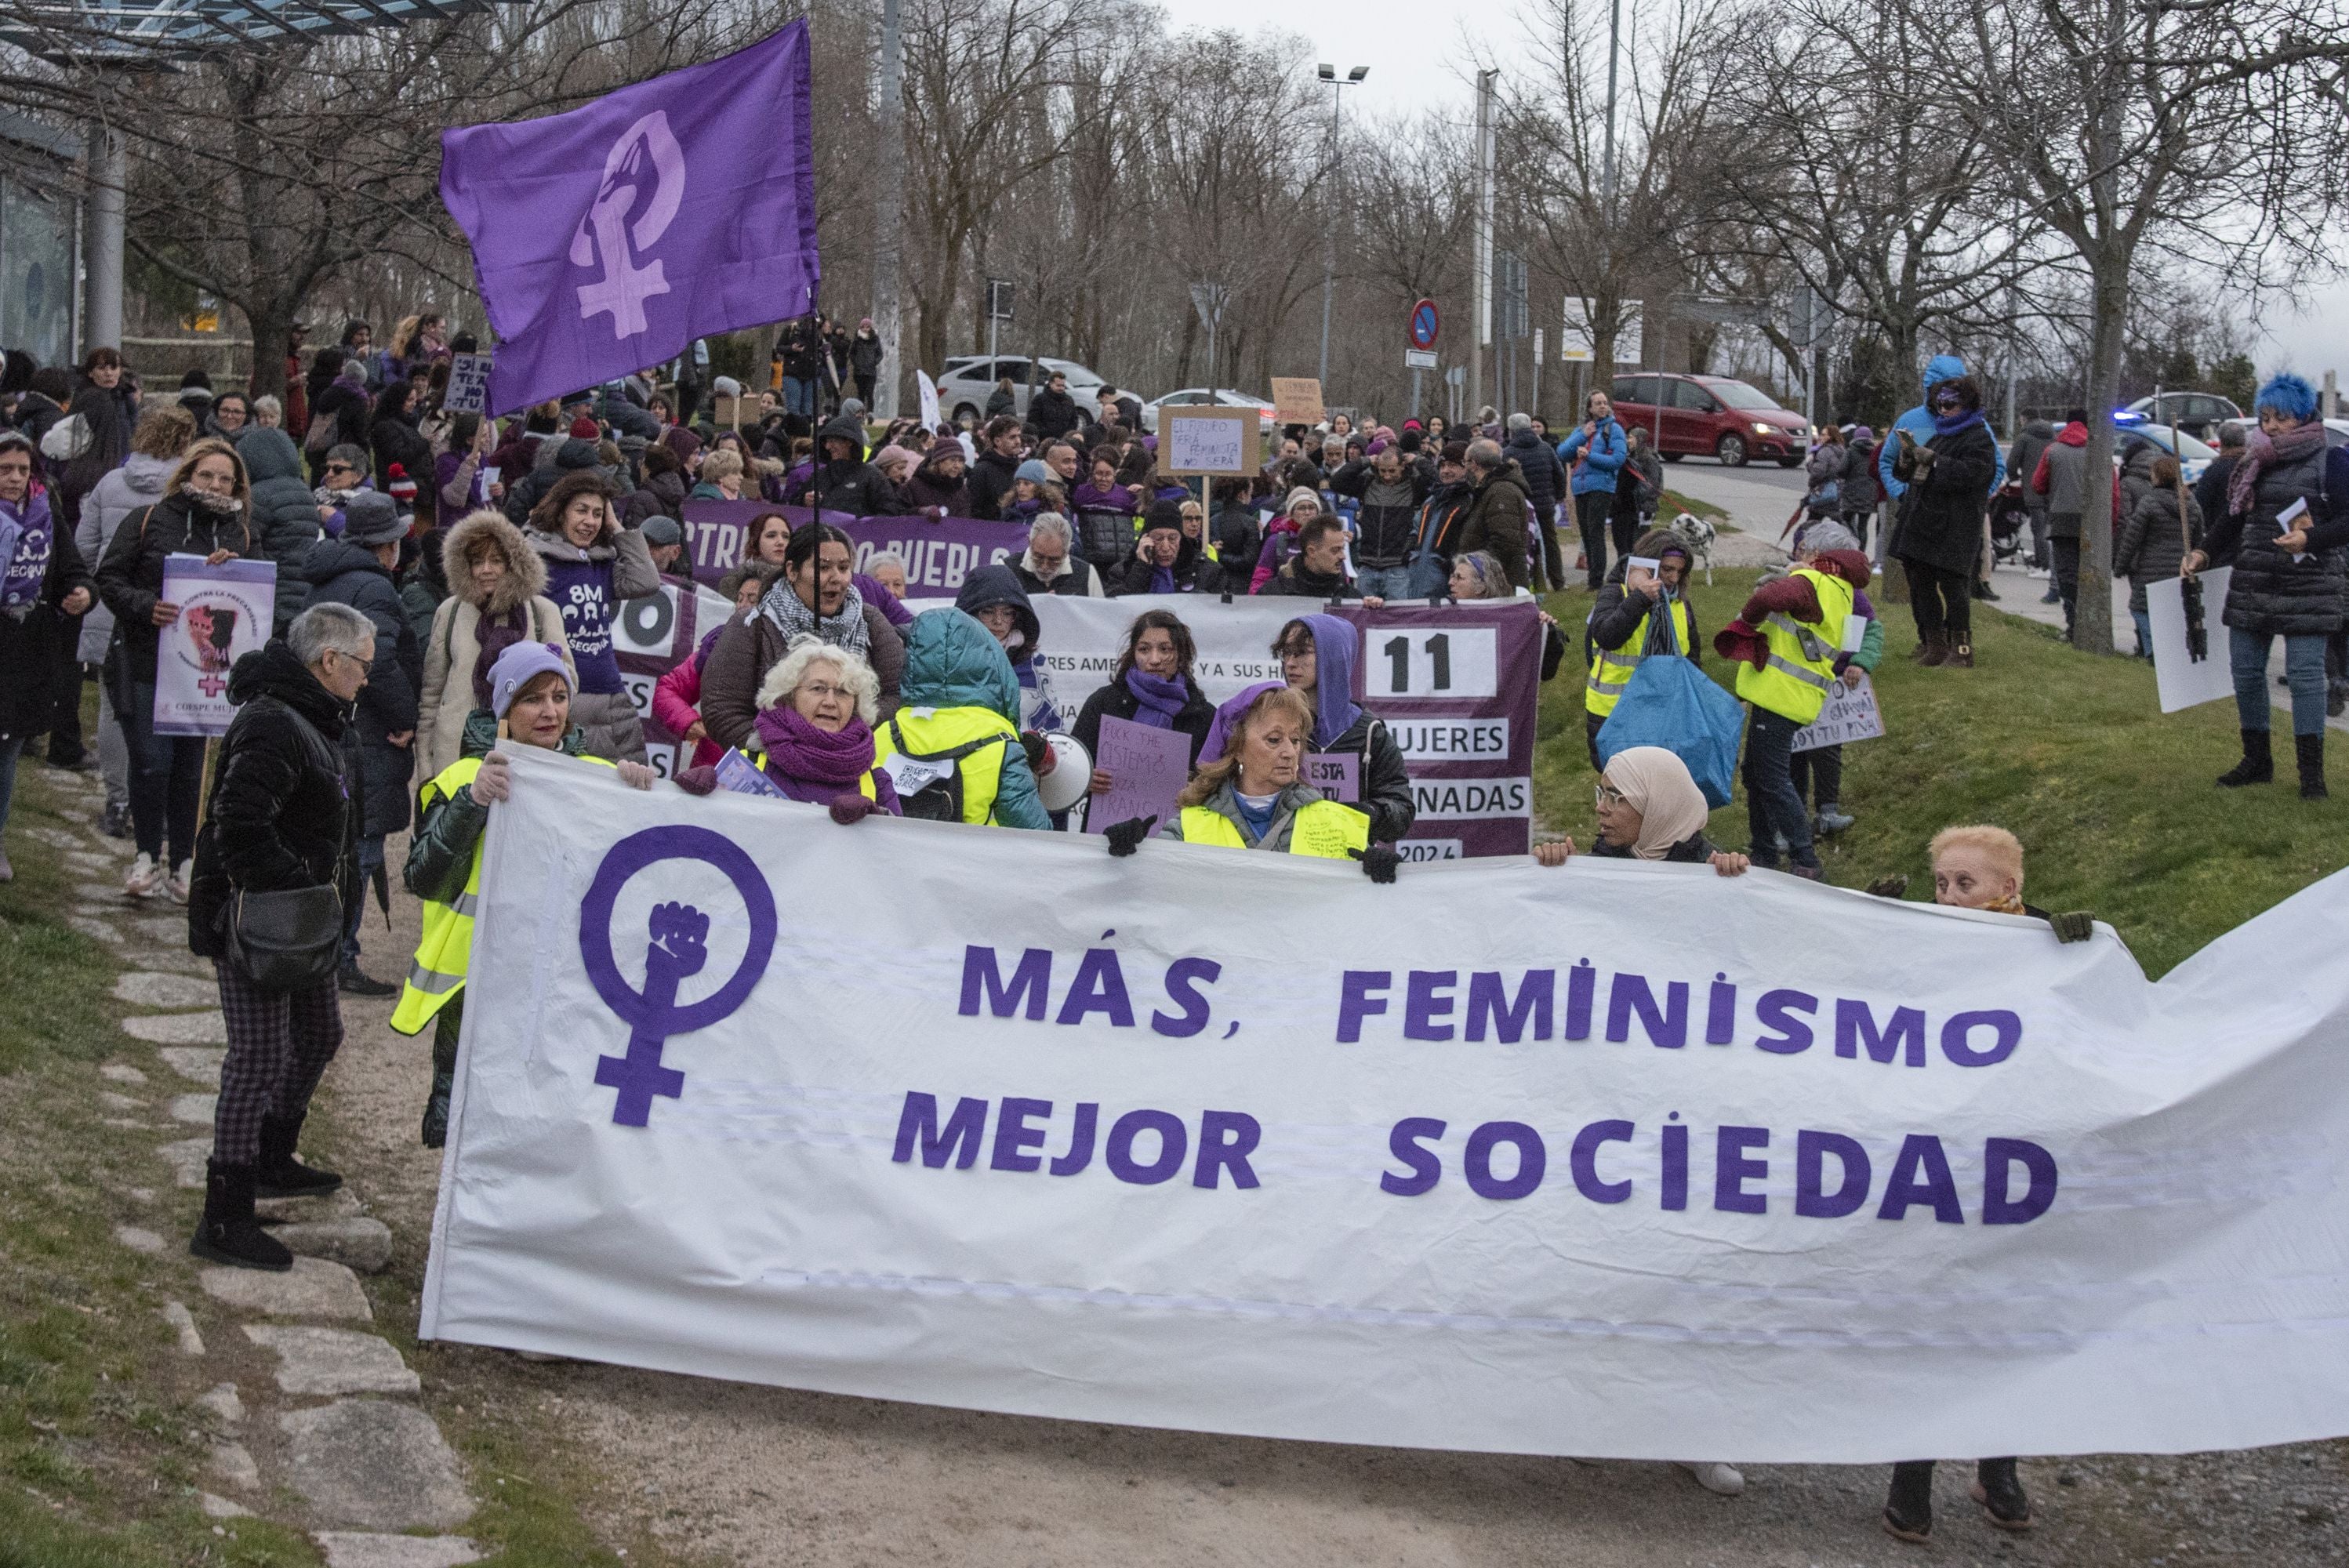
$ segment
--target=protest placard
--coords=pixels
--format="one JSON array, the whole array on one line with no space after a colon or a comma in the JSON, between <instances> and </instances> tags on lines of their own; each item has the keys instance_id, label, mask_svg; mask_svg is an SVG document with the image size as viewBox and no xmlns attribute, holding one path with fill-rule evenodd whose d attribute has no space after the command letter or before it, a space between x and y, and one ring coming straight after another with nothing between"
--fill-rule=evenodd
<instances>
[{"instance_id":1,"label":"protest placard","mask_svg":"<svg viewBox=\"0 0 2349 1568\"><path fill-rule=\"evenodd\" d=\"M160 599L179 607L177 619L159 631L152 726L158 734L211 736L224 734L235 710L226 696L230 671L237 659L260 648L271 635L274 611L276 563L265 559L233 559L210 566L202 555L173 553L166 557Z\"/></svg>"},{"instance_id":2,"label":"protest placard","mask_svg":"<svg viewBox=\"0 0 2349 1568\"><path fill-rule=\"evenodd\" d=\"M1791 749L1800 751L1882 737L1885 728L1871 680L1864 672L1857 686L1848 687L1839 679L1834 684L1816 718L1794 735Z\"/></svg>"},{"instance_id":3,"label":"protest placard","mask_svg":"<svg viewBox=\"0 0 2349 1568\"><path fill-rule=\"evenodd\" d=\"M1255 473L1259 464L1260 412L1253 408L1165 407L1160 410L1160 469L1167 474L1238 477Z\"/></svg>"},{"instance_id":4,"label":"protest placard","mask_svg":"<svg viewBox=\"0 0 2349 1568\"><path fill-rule=\"evenodd\" d=\"M916 373L920 416L926 431L935 432L943 421L939 392L936 384L926 371L917 369Z\"/></svg>"},{"instance_id":5,"label":"protest placard","mask_svg":"<svg viewBox=\"0 0 2349 1568\"><path fill-rule=\"evenodd\" d=\"M1173 820L1175 799L1189 778L1190 738L1179 730L1163 729L1107 715L1101 721L1094 768L1112 776L1112 789L1089 799L1085 831L1098 834L1117 822L1154 816L1162 826Z\"/></svg>"},{"instance_id":6,"label":"protest placard","mask_svg":"<svg viewBox=\"0 0 2349 1568\"><path fill-rule=\"evenodd\" d=\"M1360 804L1361 797L1359 775L1361 759L1353 753L1308 753L1303 759L1303 781L1308 787L1319 789L1326 799L1350 804Z\"/></svg>"},{"instance_id":7,"label":"protest placard","mask_svg":"<svg viewBox=\"0 0 2349 1568\"><path fill-rule=\"evenodd\" d=\"M1329 1441L1599 1457L1856 1463L1948 1455L2185 1451L2306 1440L2340 1433L2349 1348L2338 1280L2348 1261L2349 966L2303 963L2278 985L2275 954L2349 920L2349 874L2323 880L2150 983L2109 927L2066 944L2032 918L1865 897L1784 877L1598 859L1414 869L1380 887L1351 863L1153 841L1121 861L1076 838L875 817L844 831L812 804L630 790L608 769L523 747L484 841L455 1101L420 1305L419 1337L853 1395L1057 1418Z\"/></svg>"},{"instance_id":8,"label":"protest placard","mask_svg":"<svg viewBox=\"0 0 2349 1568\"><path fill-rule=\"evenodd\" d=\"M480 354L458 354L451 356L450 379L442 403L443 409L452 413L462 412L485 413L487 409L487 392L492 356Z\"/></svg>"},{"instance_id":9,"label":"protest placard","mask_svg":"<svg viewBox=\"0 0 2349 1568\"><path fill-rule=\"evenodd\" d=\"M2159 709L2166 714L2212 701L2232 697L2234 691L2226 630L2221 619L2231 580L2231 566L2199 572L2200 636L2190 637L2183 580L2172 576L2147 584L2146 593Z\"/></svg>"},{"instance_id":10,"label":"protest placard","mask_svg":"<svg viewBox=\"0 0 2349 1568\"><path fill-rule=\"evenodd\" d=\"M1325 413L1321 386L1319 378L1271 377L1271 387L1276 407L1275 419L1277 424L1315 424L1322 419Z\"/></svg>"}]
</instances>

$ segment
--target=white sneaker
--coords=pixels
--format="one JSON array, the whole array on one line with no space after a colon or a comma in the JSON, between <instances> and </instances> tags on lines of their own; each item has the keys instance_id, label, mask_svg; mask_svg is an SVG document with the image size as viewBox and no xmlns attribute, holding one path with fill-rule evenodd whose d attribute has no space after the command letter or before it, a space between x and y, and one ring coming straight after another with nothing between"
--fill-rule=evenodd
<instances>
[{"instance_id":1,"label":"white sneaker","mask_svg":"<svg viewBox=\"0 0 2349 1568\"><path fill-rule=\"evenodd\" d=\"M188 902L192 871L192 858L181 861L169 881L168 889L170 895L174 902L183 905Z\"/></svg>"},{"instance_id":2,"label":"white sneaker","mask_svg":"<svg viewBox=\"0 0 2349 1568\"><path fill-rule=\"evenodd\" d=\"M2047 580L2051 574L2048 570L2034 567L2027 569L2026 577L2033 580Z\"/></svg>"},{"instance_id":3,"label":"white sneaker","mask_svg":"<svg viewBox=\"0 0 2349 1568\"><path fill-rule=\"evenodd\" d=\"M1685 1470L1706 1491L1721 1496L1737 1496L1742 1494L1745 1482L1741 1472L1730 1464L1716 1462L1678 1461L1680 1467Z\"/></svg>"},{"instance_id":4,"label":"white sneaker","mask_svg":"<svg viewBox=\"0 0 2349 1568\"><path fill-rule=\"evenodd\" d=\"M164 872L151 855L142 852L138 856L126 880L124 891L127 896L138 899L153 898L160 889Z\"/></svg>"}]
</instances>

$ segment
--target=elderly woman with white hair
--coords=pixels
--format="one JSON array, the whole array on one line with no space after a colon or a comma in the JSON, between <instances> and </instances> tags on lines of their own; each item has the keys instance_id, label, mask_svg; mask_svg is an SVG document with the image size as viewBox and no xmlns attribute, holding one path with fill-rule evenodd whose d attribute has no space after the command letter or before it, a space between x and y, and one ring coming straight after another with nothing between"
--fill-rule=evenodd
<instances>
[{"instance_id":1,"label":"elderly woman with white hair","mask_svg":"<svg viewBox=\"0 0 2349 1568\"><path fill-rule=\"evenodd\" d=\"M740 748L773 790L787 799L829 807L835 820L848 824L874 810L903 815L890 774L876 763L873 727L879 716L880 679L870 665L850 650L804 635L796 638L760 684L752 733ZM683 770L677 782L690 793L708 795L721 782L716 767L698 766Z\"/></svg>"}]
</instances>

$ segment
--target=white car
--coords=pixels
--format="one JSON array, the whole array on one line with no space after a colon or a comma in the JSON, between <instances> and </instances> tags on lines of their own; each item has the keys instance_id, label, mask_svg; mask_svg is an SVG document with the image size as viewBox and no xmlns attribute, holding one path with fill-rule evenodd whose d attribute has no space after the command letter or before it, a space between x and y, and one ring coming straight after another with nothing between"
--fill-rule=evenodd
<instances>
[{"instance_id":1,"label":"white car","mask_svg":"<svg viewBox=\"0 0 2349 1568\"><path fill-rule=\"evenodd\" d=\"M2165 426L2120 426L2116 433L2115 459L2116 469L2125 467L2136 446L2149 445L2163 452L2178 456L2182 480L2190 486L2199 480L2217 454L2215 449L2181 429L2178 432L2176 448L2172 446L2170 430Z\"/></svg>"},{"instance_id":2,"label":"white car","mask_svg":"<svg viewBox=\"0 0 2349 1568\"><path fill-rule=\"evenodd\" d=\"M1275 425L1276 404L1230 389L1215 389L1192 387L1168 393L1142 405L1142 428L1154 436L1159 428L1159 409L1164 407L1213 406L1257 408L1260 413L1260 435L1269 435Z\"/></svg>"},{"instance_id":3,"label":"white car","mask_svg":"<svg viewBox=\"0 0 2349 1568\"><path fill-rule=\"evenodd\" d=\"M947 420L959 422L966 415L983 422L988 403L1001 377L1011 377L1015 416L1025 418L1029 407L1031 360L1026 356L999 355L992 358L981 355L949 356L937 381L941 409ZM1036 387L1040 390L1055 371L1068 377L1067 391L1082 412L1092 410L1104 378L1082 365L1063 359L1041 357L1033 360Z\"/></svg>"}]
</instances>

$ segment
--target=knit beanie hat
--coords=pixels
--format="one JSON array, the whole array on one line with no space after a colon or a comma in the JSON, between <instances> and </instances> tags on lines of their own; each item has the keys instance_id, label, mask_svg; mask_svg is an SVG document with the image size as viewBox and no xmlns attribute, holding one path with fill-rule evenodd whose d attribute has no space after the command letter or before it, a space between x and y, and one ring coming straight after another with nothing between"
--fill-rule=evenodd
<instances>
[{"instance_id":1,"label":"knit beanie hat","mask_svg":"<svg viewBox=\"0 0 2349 1568\"><path fill-rule=\"evenodd\" d=\"M551 671L563 676L567 686L573 684L570 671L558 648L552 644L523 641L509 646L497 658L489 674L490 705L498 718L505 717L516 695L536 676Z\"/></svg>"},{"instance_id":2,"label":"knit beanie hat","mask_svg":"<svg viewBox=\"0 0 2349 1568\"><path fill-rule=\"evenodd\" d=\"M1040 485L1059 483L1059 476L1040 459L1030 459L1022 462L1015 471L1015 480L1026 480Z\"/></svg>"},{"instance_id":3,"label":"knit beanie hat","mask_svg":"<svg viewBox=\"0 0 2349 1568\"><path fill-rule=\"evenodd\" d=\"M408 475L402 463L391 463L387 469L386 489L395 505L412 509L419 490L415 480Z\"/></svg>"},{"instance_id":4,"label":"knit beanie hat","mask_svg":"<svg viewBox=\"0 0 2349 1568\"><path fill-rule=\"evenodd\" d=\"M409 525L398 517L392 497L381 492L363 489L347 492L343 502L344 522L341 537L346 542L369 548L397 541L407 533Z\"/></svg>"},{"instance_id":5,"label":"knit beanie hat","mask_svg":"<svg viewBox=\"0 0 2349 1568\"><path fill-rule=\"evenodd\" d=\"M593 418L585 415L581 415L573 421L568 433L571 438L591 441L597 441L601 437L600 428Z\"/></svg>"},{"instance_id":6,"label":"knit beanie hat","mask_svg":"<svg viewBox=\"0 0 2349 1568\"><path fill-rule=\"evenodd\" d=\"M1288 493L1282 510L1284 515L1293 511L1300 500L1310 500L1319 510L1320 503L1319 492L1309 487L1299 485Z\"/></svg>"},{"instance_id":7,"label":"knit beanie hat","mask_svg":"<svg viewBox=\"0 0 2349 1568\"><path fill-rule=\"evenodd\" d=\"M1153 502L1147 510L1143 525L1143 532L1164 529L1180 533L1183 526L1180 503L1170 499Z\"/></svg>"}]
</instances>

